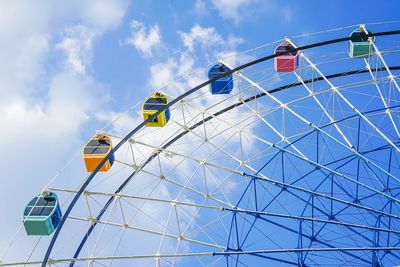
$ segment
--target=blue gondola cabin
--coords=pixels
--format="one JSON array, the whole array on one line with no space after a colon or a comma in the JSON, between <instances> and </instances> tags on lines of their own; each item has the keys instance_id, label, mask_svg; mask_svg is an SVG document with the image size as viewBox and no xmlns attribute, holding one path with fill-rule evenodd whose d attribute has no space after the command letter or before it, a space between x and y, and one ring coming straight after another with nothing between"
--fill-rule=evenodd
<instances>
[{"instance_id":1,"label":"blue gondola cabin","mask_svg":"<svg viewBox=\"0 0 400 267\"><path fill-rule=\"evenodd\" d=\"M107 161L102 166L99 171L102 172L106 172L110 169L114 162L115 157L111 150L112 150L112 139L107 135L102 133L94 136L84 147L82 152L87 171L92 173L101 162L104 158L108 157Z\"/></svg>"},{"instance_id":2,"label":"blue gondola cabin","mask_svg":"<svg viewBox=\"0 0 400 267\"><path fill-rule=\"evenodd\" d=\"M368 37L364 29L360 28L351 33L350 37L351 37L349 45L349 56L352 58L368 58L373 52L373 46L374 38L372 37ZM367 31L369 35L370 32Z\"/></svg>"},{"instance_id":3,"label":"blue gondola cabin","mask_svg":"<svg viewBox=\"0 0 400 267\"><path fill-rule=\"evenodd\" d=\"M211 94L230 94L233 88L233 78L232 74L230 74L226 76L219 79L215 81L210 84L210 90ZM228 67L222 64L216 64L212 66L208 72L208 78L211 79L215 77L223 74L228 71L229 71Z\"/></svg>"},{"instance_id":4,"label":"blue gondola cabin","mask_svg":"<svg viewBox=\"0 0 400 267\"><path fill-rule=\"evenodd\" d=\"M275 56L274 61L274 65L275 71L280 72L293 72L297 69L298 65L299 59L298 51L293 47L293 45L288 42L284 42L276 47L274 53Z\"/></svg>"},{"instance_id":5,"label":"blue gondola cabin","mask_svg":"<svg viewBox=\"0 0 400 267\"><path fill-rule=\"evenodd\" d=\"M44 192L31 200L26 207L24 211L23 217L23 221L24 225L27 235L50 235L58 226L61 220L62 214L58 199L56 194L52 192Z\"/></svg>"},{"instance_id":6,"label":"blue gondola cabin","mask_svg":"<svg viewBox=\"0 0 400 267\"><path fill-rule=\"evenodd\" d=\"M160 92L156 92L145 100L142 106L142 111L144 120L146 120L158 111L164 107L168 105L169 101L168 102L168 97L167 95ZM170 112L169 107L168 107L154 118L150 121L146 123L146 126L151 127L161 127L165 126L168 122L170 118Z\"/></svg>"}]
</instances>

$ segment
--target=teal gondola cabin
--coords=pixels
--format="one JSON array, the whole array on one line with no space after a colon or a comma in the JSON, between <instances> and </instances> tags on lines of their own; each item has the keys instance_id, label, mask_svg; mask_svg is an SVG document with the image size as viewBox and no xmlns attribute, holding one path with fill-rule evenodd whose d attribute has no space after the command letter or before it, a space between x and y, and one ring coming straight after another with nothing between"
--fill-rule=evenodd
<instances>
[{"instance_id":1,"label":"teal gondola cabin","mask_svg":"<svg viewBox=\"0 0 400 267\"><path fill-rule=\"evenodd\" d=\"M45 192L35 197L29 202L24 211L23 217L23 221L24 225L27 235L50 235L58 226L61 220L62 214L58 199L56 194L52 192Z\"/></svg>"},{"instance_id":2,"label":"teal gondola cabin","mask_svg":"<svg viewBox=\"0 0 400 267\"><path fill-rule=\"evenodd\" d=\"M368 37L365 31L365 29L361 28L360 28L353 31L350 36L352 38L350 39L349 56L352 58L368 58L373 52L373 47L374 37ZM370 34L369 30L368 32L367 30L368 34Z\"/></svg>"}]
</instances>

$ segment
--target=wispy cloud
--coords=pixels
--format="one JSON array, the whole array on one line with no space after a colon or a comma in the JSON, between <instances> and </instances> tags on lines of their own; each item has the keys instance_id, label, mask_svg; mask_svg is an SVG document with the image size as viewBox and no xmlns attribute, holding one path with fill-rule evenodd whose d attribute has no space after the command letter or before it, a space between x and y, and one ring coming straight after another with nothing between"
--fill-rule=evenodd
<instances>
[{"instance_id":1,"label":"wispy cloud","mask_svg":"<svg viewBox=\"0 0 400 267\"><path fill-rule=\"evenodd\" d=\"M214 61L218 59L223 58L229 55L233 55L237 53L237 47L242 44L246 41L242 38L234 35L223 36L213 27L203 27L197 24L196 23L188 32L184 32L180 31L178 33L181 38L183 45L187 52L191 52L193 57L192 60L196 60L197 54L202 55L200 58L205 59L209 62ZM240 54L229 59L230 64L236 65L239 62L243 62L243 60L249 60L249 57L243 58ZM201 50L201 54L197 52ZM196 50L197 53L192 53Z\"/></svg>"},{"instance_id":2,"label":"wispy cloud","mask_svg":"<svg viewBox=\"0 0 400 267\"><path fill-rule=\"evenodd\" d=\"M197 15L204 16L208 14L209 12L207 6L207 2L206 4L205 0L196 0L194 7L194 10Z\"/></svg>"},{"instance_id":3,"label":"wispy cloud","mask_svg":"<svg viewBox=\"0 0 400 267\"><path fill-rule=\"evenodd\" d=\"M249 10L245 10L249 7L249 5L254 3L256 1L254 0L211 0L211 2L219 12L220 14L223 18L231 20L235 22L239 22L244 15L249 12Z\"/></svg>"},{"instance_id":4,"label":"wispy cloud","mask_svg":"<svg viewBox=\"0 0 400 267\"><path fill-rule=\"evenodd\" d=\"M84 2L77 1L78 5L80 5L80 13L81 19L86 25L94 27L100 29L104 31L109 30L116 27L121 23L126 11L128 4L128 0L89 0Z\"/></svg>"},{"instance_id":5,"label":"wispy cloud","mask_svg":"<svg viewBox=\"0 0 400 267\"><path fill-rule=\"evenodd\" d=\"M93 40L96 34L95 30L82 25L78 25L69 27L64 31L62 41L55 46L66 54L66 61L73 71L75 71L78 73L85 73L86 69L88 65L91 61L92 53L92 46Z\"/></svg>"},{"instance_id":6,"label":"wispy cloud","mask_svg":"<svg viewBox=\"0 0 400 267\"><path fill-rule=\"evenodd\" d=\"M205 47L209 47L223 43L223 40L220 34L216 32L215 28L213 27L202 27L197 24L193 26L189 32L179 32L179 36L180 35L182 40L185 47L192 51L193 51L194 47L196 43L200 44L203 48Z\"/></svg>"},{"instance_id":7,"label":"wispy cloud","mask_svg":"<svg viewBox=\"0 0 400 267\"><path fill-rule=\"evenodd\" d=\"M161 33L158 25L156 24L148 29L143 23L137 20L133 20L130 24L131 31L131 37L130 37L120 42L123 45L130 45L137 49L144 57L148 57L152 56L153 50L161 44Z\"/></svg>"},{"instance_id":8,"label":"wispy cloud","mask_svg":"<svg viewBox=\"0 0 400 267\"><path fill-rule=\"evenodd\" d=\"M201 0L197 0L194 6L194 9L198 15L208 15L210 10L215 9L222 18L230 23L238 24L245 21L254 20L254 16L262 15L272 18L276 21L284 23L291 23L295 14L291 5L287 5L275 0Z\"/></svg>"}]
</instances>

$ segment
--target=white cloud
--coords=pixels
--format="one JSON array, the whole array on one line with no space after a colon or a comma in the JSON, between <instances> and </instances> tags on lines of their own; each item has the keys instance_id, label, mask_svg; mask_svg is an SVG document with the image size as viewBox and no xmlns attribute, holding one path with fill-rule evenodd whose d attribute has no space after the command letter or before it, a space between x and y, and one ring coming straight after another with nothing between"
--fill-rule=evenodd
<instances>
[{"instance_id":1,"label":"white cloud","mask_svg":"<svg viewBox=\"0 0 400 267\"><path fill-rule=\"evenodd\" d=\"M240 21L242 16L246 15L249 11L247 8L249 5L255 2L255 0L211 0L211 3L216 7L220 14L223 18L231 20L237 23L238 22Z\"/></svg>"},{"instance_id":2,"label":"white cloud","mask_svg":"<svg viewBox=\"0 0 400 267\"><path fill-rule=\"evenodd\" d=\"M185 64L182 64L181 68L187 68L195 63L193 61L190 65L186 64L188 60L195 61L196 57L196 54L201 54L209 63L229 56L227 60L228 63L235 66L239 63L250 61L251 57L244 55L239 55L237 51L238 46L244 43L244 39L234 35L230 35L226 37L220 35L214 27L203 27L197 24L193 26L189 32L178 32L180 36L184 46L188 50L181 55L186 55ZM189 72L185 71L181 71L178 75L182 75ZM194 50L201 51L201 53L193 53ZM190 56L187 52L191 52Z\"/></svg>"},{"instance_id":3,"label":"white cloud","mask_svg":"<svg viewBox=\"0 0 400 267\"><path fill-rule=\"evenodd\" d=\"M61 42L57 44L57 48L62 50L66 54L68 66L72 67L72 69L78 73L85 73L86 69L88 65L91 61L92 54L91 52L93 40L95 38L96 34L95 30L94 30L82 25L77 25L69 27L65 30L63 34L64 36Z\"/></svg>"},{"instance_id":4,"label":"white cloud","mask_svg":"<svg viewBox=\"0 0 400 267\"><path fill-rule=\"evenodd\" d=\"M62 136L72 136L78 132L80 126L89 118L88 113L94 111L105 102L106 97L100 97L108 91L104 85L98 83L89 76L83 76L70 72L63 72L54 76L50 82L49 91L47 97L47 101L42 101L31 104L26 102L22 99L16 99L0 106L0 113L4 115L0 120L3 125L7 125L2 132L7 144L2 145L15 146L14 141L20 144L21 140L24 141L23 137L27 131L33 136L44 138L58 138ZM96 95L101 96L94 98L90 96Z\"/></svg>"},{"instance_id":5,"label":"white cloud","mask_svg":"<svg viewBox=\"0 0 400 267\"><path fill-rule=\"evenodd\" d=\"M81 12L83 21L89 25L104 30L108 30L117 26L121 23L128 5L128 2L125 0L90 0L83 2L76 0L77 4L81 6Z\"/></svg>"},{"instance_id":6,"label":"white cloud","mask_svg":"<svg viewBox=\"0 0 400 267\"><path fill-rule=\"evenodd\" d=\"M176 70L178 62L174 59L170 58L172 59L170 59L163 63L158 63L150 67L151 76L150 83L151 87L155 89L158 89L166 85L171 82L178 77L176 75Z\"/></svg>"},{"instance_id":7,"label":"white cloud","mask_svg":"<svg viewBox=\"0 0 400 267\"><path fill-rule=\"evenodd\" d=\"M183 42L184 46L190 50L193 50L196 43L199 43L203 48L205 47L209 47L215 45L222 44L223 40L219 33L216 32L215 28L211 27L204 28L196 24L196 25L191 28L190 32L179 32L180 35Z\"/></svg>"},{"instance_id":8,"label":"white cloud","mask_svg":"<svg viewBox=\"0 0 400 267\"><path fill-rule=\"evenodd\" d=\"M134 118L128 116L124 113L120 113L112 111L101 111L96 113L96 117L97 119L105 122L109 122L113 121L112 127L114 132L118 134L121 134L126 133L130 131L141 122L141 114L135 114L138 115Z\"/></svg>"},{"instance_id":9,"label":"white cloud","mask_svg":"<svg viewBox=\"0 0 400 267\"><path fill-rule=\"evenodd\" d=\"M94 0L84 2L76 0L69 1L68 4L60 5L53 1L43 1L36 3L16 0L11 2L0 1L0 58L2 59L0 63L0 92L2 96L0 102L7 101L13 97L23 95L24 99L28 99L32 94L42 93L44 89L43 85L46 81L47 70L54 74L55 67L54 63L49 70L45 69L49 66L44 64L52 50L54 40L57 40L60 29L69 28L78 21L83 25L91 29L95 29L98 34L118 25L122 18L127 5L125 0L98 1ZM100 12L99 10L107 10L107 12Z\"/></svg>"},{"instance_id":10,"label":"white cloud","mask_svg":"<svg viewBox=\"0 0 400 267\"><path fill-rule=\"evenodd\" d=\"M194 8L194 10L197 15L204 16L208 14L209 13L207 8L206 3L204 0L196 0Z\"/></svg>"},{"instance_id":11,"label":"white cloud","mask_svg":"<svg viewBox=\"0 0 400 267\"><path fill-rule=\"evenodd\" d=\"M237 24L243 20L255 20L254 16L261 15L270 17L274 20L283 23L292 23L294 15L295 14L292 7L289 5L283 5L279 1L273 0L262 0L264 1L256 0L208 0L210 5L212 5L218 12L220 16L224 19ZM198 14L202 8L202 4L206 6L205 2L201 1L199 5L196 1L195 9ZM205 11L203 9L203 13L206 14Z\"/></svg>"},{"instance_id":12,"label":"white cloud","mask_svg":"<svg viewBox=\"0 0 400 267\"><path fill-rule=\"evenodd\" d=\"M148 57L152 56L152 53L155 48L161 44L161 33L159 28L157 24L152 26L148 29L141 21L133 20L130 24L132 31L131 35L132 36L121 42L122 45L131 45L137 49L144 57Z\"/></svg>"}]
</instances>

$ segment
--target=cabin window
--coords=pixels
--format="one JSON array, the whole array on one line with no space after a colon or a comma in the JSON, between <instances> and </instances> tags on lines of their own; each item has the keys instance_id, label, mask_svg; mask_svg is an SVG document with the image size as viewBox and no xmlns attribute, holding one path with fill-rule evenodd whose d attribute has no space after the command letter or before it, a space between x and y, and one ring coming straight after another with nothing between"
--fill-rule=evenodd
<instances>
[{"instance_id":1,"label":"cabin window","mask_svg":"<svg viewBox=\"0 0 400 267\"><path fill-rule=\"evenodd\" d=\"M297 52L292 46L280 45L282 46L279 46L276 50L276 54L280 54L284 56L285 55L292 56L296 56ZM284 54L281 54L282 53Z\"/></svg>"},{"instance_id":2,"label":"cabin window","mask_svg":"<svg viewBox=\"0 0 400 267\"><path fill-rule=\"evenodd\" d=\"M157 105L145 104L144 107L145 110L159 110L163 108L165 106L163 105Z\"/></svg>"},{"instance_id":3,"label":"cabin window","mask_svg":"<svg viewBox=\"0 0 400 267\"><path fill-rule=\"evenodd\" d=\"M167 104L167 99L165 98L150 98L148 99L147 99L145 103L148 104Z\"/></svg>"},{"instance_id":4,"label":"cabin window","mask_svg":"<svg viewBox=\"0 0 400 267\"><path fill-rule=\"evenodd\" d=\"M84 154L106 154L109 150L109 146L100 146L94 147L86 146L84 150Z\"/></svg>"}]
</instances>

